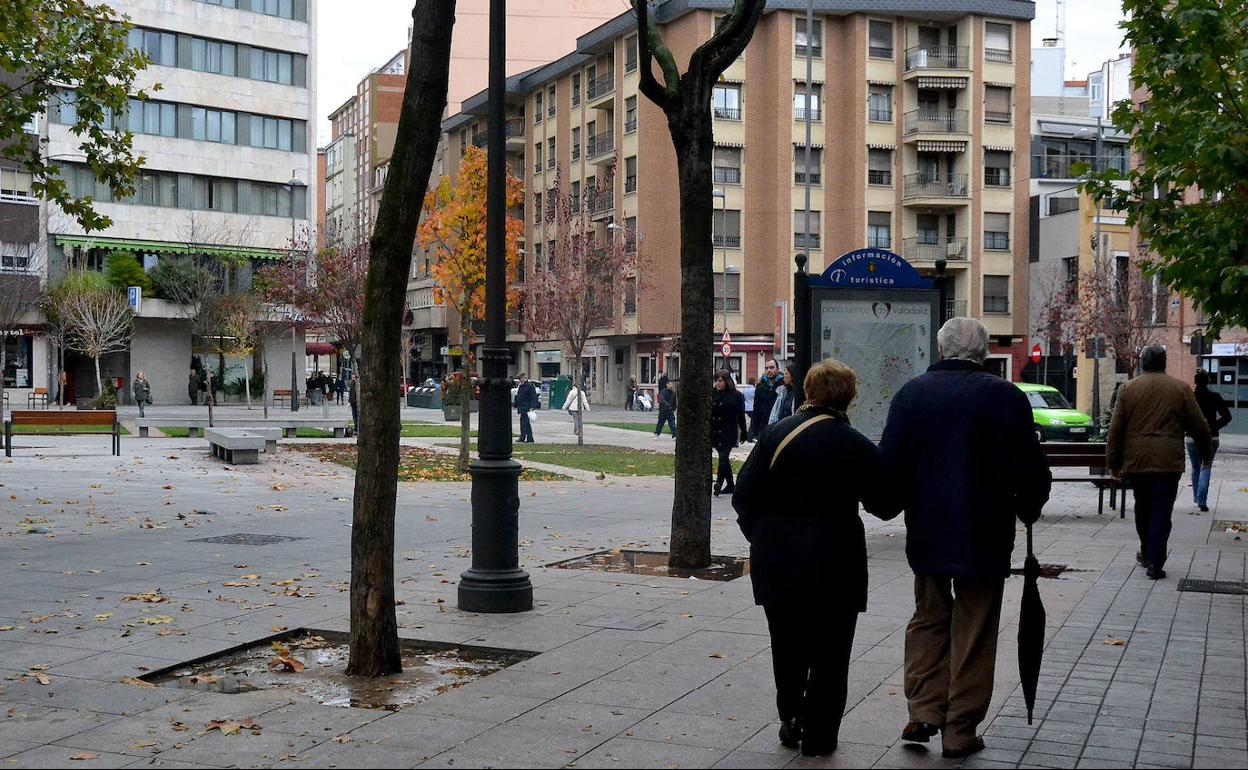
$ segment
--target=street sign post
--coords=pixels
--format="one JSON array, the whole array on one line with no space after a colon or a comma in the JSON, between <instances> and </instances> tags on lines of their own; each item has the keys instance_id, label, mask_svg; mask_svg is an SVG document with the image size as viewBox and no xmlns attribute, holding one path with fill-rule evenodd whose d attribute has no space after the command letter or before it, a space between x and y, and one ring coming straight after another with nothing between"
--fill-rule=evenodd
<instances>
[{"instance_id":1,"label":"street sign post","mask_svg":"<svg viewBox=\"0 0 1248 770\"><path fill-rule=\"evenodd\" d=\"M1032 362L1037 364L1041 361L1042 355L1041 347L1038 343L1033 346L1031 353L1031 358Z\"/></svg>"}]
</instances>

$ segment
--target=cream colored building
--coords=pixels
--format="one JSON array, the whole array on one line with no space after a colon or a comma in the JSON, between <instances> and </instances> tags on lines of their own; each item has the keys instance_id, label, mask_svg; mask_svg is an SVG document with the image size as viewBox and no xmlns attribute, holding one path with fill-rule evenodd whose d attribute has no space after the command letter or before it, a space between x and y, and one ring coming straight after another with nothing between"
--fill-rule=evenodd
<instances>
[{"instance_id":1,"label":"cream colored building","mask_svg":"<svg viewBox=\"0 0 1248 770\"><path fill-rule=\"evenodd\" d=\"M844 11L816 14L813 35L805 34L804 1L771 2L743 56L728 68L714 93L714 185L725 193L715 212L716 340L722 310L733 339L733 365L746 378L757 376L772 348L775 302L791 300L793 257L809 241L814 272L844 253L867 245L892 249L931 275L937 259L946 258L951 279L950 311L982 318L993 336L994 365L1005 377L1015 376L1026 353L1030 127L1028 54L1033 3L1007 0L926 0L918 13L909 2L837 3ZM588 374L598 399L620 404L629 377L651 385L662 369L678 375L678 358L670 345L679 328L679 228L675 158L663 113L640 94L634 18L630 11L578 38L575 52L507 81L513 118L505 142L526 183L526 259L531 267L555 237L533 214L561 175L566 192L584 191L609 178L611 185L586 203L603 228L613 223L637 242L646 270L636 295L623 297L615 324L592 342ZM722 3L705 0L670 0L655 7L665 40L683 64L695 46L710 36ZM447 174L465 143L486 143L486 94L481 92L445 123ZM516 334L516 367L542 376L569 371L558 342L526 341ZM814 117L813 167L804 168L804 110ZM810 232L802 224L806 173L814 184ZM805 50L808 40L815 56L812 84L806 84Z\"/></svg>"}]
</instances>

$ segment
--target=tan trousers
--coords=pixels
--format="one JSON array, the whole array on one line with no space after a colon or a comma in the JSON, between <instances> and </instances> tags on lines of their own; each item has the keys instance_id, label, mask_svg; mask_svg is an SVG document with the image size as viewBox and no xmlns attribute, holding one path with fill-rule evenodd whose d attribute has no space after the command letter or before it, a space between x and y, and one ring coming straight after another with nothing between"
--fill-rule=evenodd
<instances>
[{"instance_id":1,"label":"tan trousers","mask_svg":"<svg viewBox=\"0 0 1248 770\"><path fill-rule=\"evenodd\" d=\"M915 613L907 628L905 646L905 693L908 703L910 720L927 722L944 728L944 748L963 749L975 738L978 725L986 716L993 690L996 649L1004 582L1001 578L983 580L931 577L915 575Z\"/></svg>"}]
</instances>

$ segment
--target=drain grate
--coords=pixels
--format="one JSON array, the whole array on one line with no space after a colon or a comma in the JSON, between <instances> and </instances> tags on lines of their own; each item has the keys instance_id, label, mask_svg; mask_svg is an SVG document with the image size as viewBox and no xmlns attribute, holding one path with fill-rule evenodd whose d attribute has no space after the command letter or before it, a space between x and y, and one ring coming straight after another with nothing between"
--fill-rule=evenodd
<instances>
[{"instance_id":1,"label":"drain grate","mask_svg":"<svg viewBox=\"0 0 1248 770\"><path fill-rule=\"evenodd\" d=\"M246 533L236 533L232 534L191 540L191 542L238 545L262 546L285 542L302 540L307 538L281 535Z\"/></svg>"},{"instance_id":2,"label":"drain grate","mask_svg":"<svg viewBox=\"0 0 1248 770\"><path fill-rule=\"evenodd\" d=\"M1185 578L1180 580L1178 590L1182 592L1193 592L1223 594L1248 595L1248 584L1243 581L1210 580Z\"/></svg>"}]
</instances>

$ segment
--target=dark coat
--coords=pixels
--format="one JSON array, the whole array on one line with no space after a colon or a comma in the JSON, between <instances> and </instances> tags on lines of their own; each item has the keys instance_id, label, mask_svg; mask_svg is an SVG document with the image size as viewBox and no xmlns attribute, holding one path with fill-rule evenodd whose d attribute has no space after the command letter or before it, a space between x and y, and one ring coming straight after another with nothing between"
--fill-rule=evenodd
<instances>
[{"instance_id":1,"label":"dark coat","mask_svg":"<svg viewBox=\"0 0 1248 770\"><path fill-rule=\"evenodd\" d=\"M759 379L755 390L753 418L760 421L756 429L759 430L766 425L776 399L778 389L784 382L782 374L778 374L773 378L769 378L765 375Z\"/></svg>"},{"instance_id":2,"label":"dark coat","mask_svg":"<svg viewBox=\"0 0 1248 770\"><path fill-rule=\"evenodd\" d=\"M746 428L743 394L735 390L715 390L713 396L711 415L711 444L715 447L732 447L737 445L739 437Z\"/></svg>"},{"instance_id":3,"label":"dark coat","mask_svg":"<svg viewBox=\"0 0 1248 770\"><path fill-rule=\"evenodd\" d=\"M1213 438L1219 437L1220 430L1230 424L1233 418L1224 398L1219 394L1206 387L1196 387L1195 392L1195 397L1199 407L1208 424Z\"/></svg>"},{"instance_id":4,"label":"dark coat","mask_svg":"<svg viewBox=\"0 0 1248 770\"><path fill-rule=\"evenodd\" d=\"M1182 473L1185 468L1184 435L1192 436L1202 462L1210 462L1212 458L1210 425L1202 414L1192 389L1182 382L1161 372L1145 372L1122 386L1111 420L1106 445L1107 464L1113 473Z\"/></svg>"},{"instance_id":5,"label":"dark coat","mask_svg":"<svg viewBox=\"0 0 1248 770\"><path fill-rule=\"evenodd\" d=\"M667 389L663 389L659 391L657 398L659 411L661 415L670 414L675 412L677 408L676 392Z\"/></svg>"},{"instance_id":6,"label":"dark coat","mask_svg":"<svg viewBox=\"0 0 1248 770\"><path fill-rule=\"evenodd\" d=\"M841 607L866 610L868 575L864 529L859 513L860 500L883 519L897 514L883 512L880 494L884 486L877 448L840 416L811 425L792 441L771 468L772 457L785 436L824 411L809 408L764 430L737 478L732 501L742 532L750 543L750 573L756 604L800 602L825 607Z\"/></svg>"},{"instance_id":7,"label":"dark coat","mask_svg":"<svg viewBox=\"0 0 1248 770\"><path fill-rule=\"evenodd\" d=\"M530 381L526 381L519 386L514 401L514 406L517 411L522 414L539 408L539 398L534 384Z\"/></svg>"},{"instance_id":8,"label":"dark coat","mask_svg":"<svg viewBox=\"0 0 1248 770\"><path fill-rule=\"evenodd\" d=\"M945 360L931 366L926 373L905 384L893 398L880 446L891 491L896 495L891 505L904 509L907 532L906 552L911 568L918 575L940 577L1001 578L1008 576L1015 532L1015 516L1027 523L1037 519L1049 495L1051 480L1047 459L1034 432L1032 411L1026 396L1012 383L985 371L981 365L961 360Z\"/></svg>"},{"instance_id":9,"label":"dark coat","mask_svg":"<svg viewBox=\"0 0 1248 770\"><path fill-rule=\"evenodd\" d=\"M657 387L660 393L666 390L666 387L669 381L670 381L668 376L665 372L659 378L657 382Z\"/></svg>"}]
</instances>

